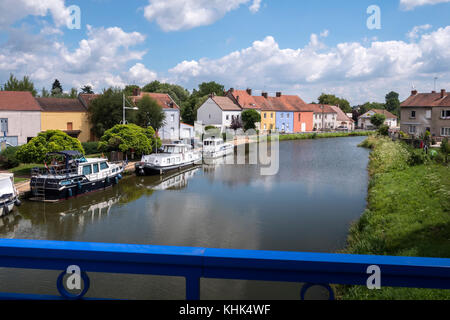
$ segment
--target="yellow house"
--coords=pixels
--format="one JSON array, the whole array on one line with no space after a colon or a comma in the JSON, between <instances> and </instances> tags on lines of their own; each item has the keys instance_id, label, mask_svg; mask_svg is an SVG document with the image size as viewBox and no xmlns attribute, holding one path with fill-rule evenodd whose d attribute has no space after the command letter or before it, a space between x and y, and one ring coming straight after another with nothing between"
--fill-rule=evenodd
<instances>
[{"instance_id":1,"label":"yellow house","mask_svg":"<svg viewBox=\"0 0 450 320\"><path fill-rule=\"evenodd\" d=\"M78 139L82 142L88 142L94 140L91 130L92 127L88 118L87 108L85 106L79 99L44 98L36 98L42 110L41 115L41 131L54 130L60 130L65 132L70 136Z\"/></svg>"},{"instance_id":2,"label":"yellow house","mask_svg":"<svg viewBox=\"0 0 450 320\"><path fill-rule=\"evenodd\" d=\"M276 127L276 112L274 111L261 110L261 130L263 131L274 130Z\"/></svg>"}]
</instances>

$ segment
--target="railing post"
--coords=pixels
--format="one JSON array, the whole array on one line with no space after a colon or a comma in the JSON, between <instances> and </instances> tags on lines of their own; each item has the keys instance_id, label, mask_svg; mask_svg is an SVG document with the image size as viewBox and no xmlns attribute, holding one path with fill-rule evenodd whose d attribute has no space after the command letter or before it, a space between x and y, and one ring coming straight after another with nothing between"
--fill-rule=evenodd
<instances>
[{"instance_id":1,"label":"railing post","mask_svg":"<svg viewBox=\"0 0 450 320\"><path fill-rule=\"evenodd\" d=\"M186 300L191 301L196 301L200 300L200 277L196 276L190 276L186 277Z\"/></svg>"}]
</instances>

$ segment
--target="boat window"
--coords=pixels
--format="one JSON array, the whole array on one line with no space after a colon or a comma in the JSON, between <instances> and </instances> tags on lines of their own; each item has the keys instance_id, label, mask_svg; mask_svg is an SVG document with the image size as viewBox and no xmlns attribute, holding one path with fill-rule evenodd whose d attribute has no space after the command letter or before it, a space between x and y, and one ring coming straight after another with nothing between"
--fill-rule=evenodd
<instances>
[{"instance_id":1,"label":"boat window","mask_svg":"<svg viewBox=\"0 0 450 320\"><path fill-rule=\"evenodd\" d=\"M83 175L87 175L92 174L92 169L91 165L86 165L88 166L83 166Z\"/></svg>"},{"instance_id":2,"label":"boat window","mask_svg":"<svg viewBox=\"0 0 450 320\"><path fill-rule=\"evenodd\" d=\"M101 170L105 170L109 168L108 164L106 162L102 162L101 164L100 162L100 168Z\"/></svg>"},{"instance_id":3,"label":"boat window","mask_svg":"<svg viewBox=\"0 0 450 320\"><path fill-rule=\"evenodd\" d=\"M99 165L97 164L93 164L93 171L94 173L98 173L99 171Z\"/></svg>"}]
</instances>

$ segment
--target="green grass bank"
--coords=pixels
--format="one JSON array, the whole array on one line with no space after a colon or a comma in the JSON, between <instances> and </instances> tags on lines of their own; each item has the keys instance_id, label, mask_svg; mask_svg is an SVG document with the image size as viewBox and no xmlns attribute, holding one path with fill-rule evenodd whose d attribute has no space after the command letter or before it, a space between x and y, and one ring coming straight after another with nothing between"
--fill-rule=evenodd
<instances>
[{"instance_id":1,"label":"green grass bank","mask_svg":"<svg viewBox=\"0 0 450 320\"><path fill-rule=\"evenodd\" d=\"M417 150L413 151L403 143L394 142L387 138L371 136L360 146L372 148L369 169L370 179L368 195L368 207L358 222L354 223L350 230L347 247L344 253L378 255L431 257L450 258L450 169L448 165L427 157L417 165ZM402 299L450 299L450 290L413 289L405 288L384 288L374 291L358 286L338 286L338 295L339 299Z\"/></svg>"}]
</instances>

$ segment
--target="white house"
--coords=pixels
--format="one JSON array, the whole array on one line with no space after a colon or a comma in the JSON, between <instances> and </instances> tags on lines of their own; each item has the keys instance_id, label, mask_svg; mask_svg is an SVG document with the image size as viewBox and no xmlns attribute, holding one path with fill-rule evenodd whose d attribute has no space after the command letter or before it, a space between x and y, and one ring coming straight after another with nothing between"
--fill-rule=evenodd
<instances>
[{"instance_id":1,"label":"white house","mask_svg":"<svg viewBox=\"0 0 450 320\"><path fill-rule=\"evenodd\" d=\"M195 138L195 133L194 126L189 125L184 123L180 123L180 139L191 139Z\"/></svg>"},{"instance_id":2,"label":"white house","mask_svg":"<svg viewBox=\"0 0 450 320\"><path fill-rule=\"evenodd\" d=\"M180 108L170 96L169 94L154 93L142 92L138 89L136 89L133 94L131 98L135 104L145 96L152 98L157 101L162 108L166 115L165 122L164 126L158 131L158 133L161 139L167 141L172 140L176 140L180 139Z\"/></svg>"},{"instance_id":3,"label":"white house","mask_svg":"<svg viewBox=\"0 0 450 320\"><path fill-rule=\"evenodd\" d=\"M240 120L242 111L241 107L233 102L230 98L226 97L222 97L211 95L205 103L198 109L197 114L197 121L201 122L203 125L210 126L215 126L219 128L224 131L231 126L233 119L237 118Z\"/></svg>"},{"instance_id":4,"label":"white house","mask_svg":"<svg viewBox=\"0 0 450 320\"><path fill-rule=\"evenodd\" d=\"M37 136L41 131L41 108L30 92L0 91L0 135L0 141L5 141L11 145L16 146L26 144L31 139Z\"/></svg>"},{"instance_id":5,"label":"white house","mask_svg":"<svg viewBox=\"0 0 450 320\"><path fill-rule=\"evenodd\" d=\"M374 129L374 127L372 123L371 122L371 117L376 114L381 114L386 116L386 120L384 124L388 126L388 127L392 129L398 127L398 117L386 110L376 109L372 109L359 117L358 120L358 127L364 129Z\"/></svg>"}]
</instances>

